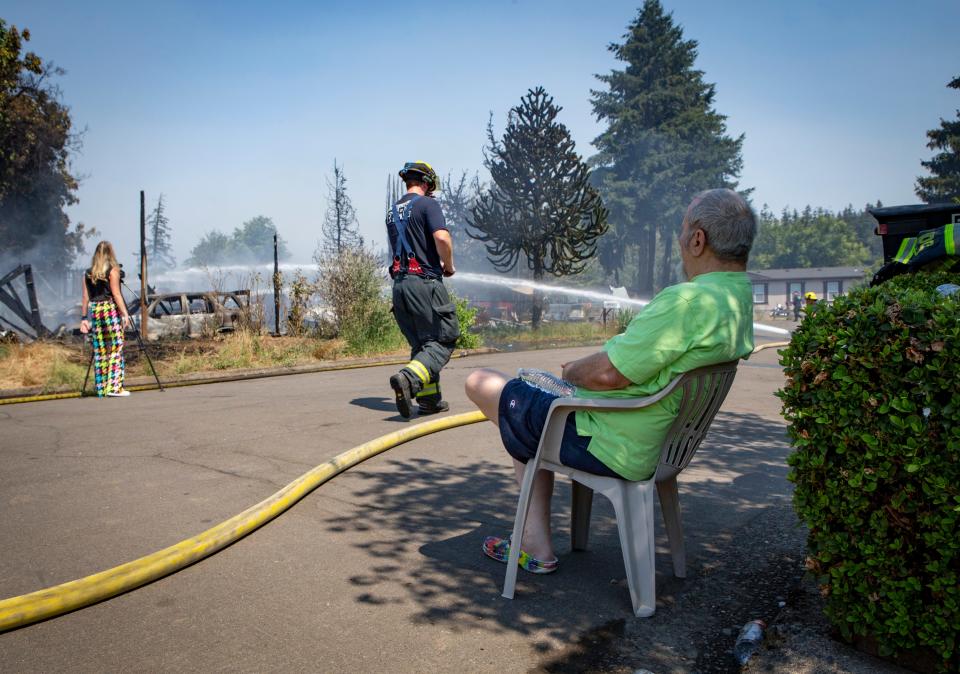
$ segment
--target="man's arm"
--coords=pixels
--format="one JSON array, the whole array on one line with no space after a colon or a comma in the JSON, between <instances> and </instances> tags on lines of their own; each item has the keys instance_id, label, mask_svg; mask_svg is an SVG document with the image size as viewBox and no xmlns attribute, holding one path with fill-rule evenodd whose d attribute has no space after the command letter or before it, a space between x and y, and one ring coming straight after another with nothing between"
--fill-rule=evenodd
<instances>
[{"instance_id":1,"label":"man's arm","mask_svg":"<svg viewBox=\"0 0 960 674\"><path fill-rule=\"evenodd\" d=\"M455 274L455 270L453 259L453 248L452 239L448 230L441 229L434 232L433 236L443 269L444 276L449 277Z\"/></svg>"},{"instance_id":2,"label":"man's arm","mask_svg":"<svg viewBox=\"0 0 960 674\"><path fill-rule=\"evenodd\" d=\"M577 386L590 390L600 391L621 389L631 384L631 380L622 375L611 362L606 352L602 351L572 362L562 364L562 375L564 379Z\"/></svg>"}]
</instances>

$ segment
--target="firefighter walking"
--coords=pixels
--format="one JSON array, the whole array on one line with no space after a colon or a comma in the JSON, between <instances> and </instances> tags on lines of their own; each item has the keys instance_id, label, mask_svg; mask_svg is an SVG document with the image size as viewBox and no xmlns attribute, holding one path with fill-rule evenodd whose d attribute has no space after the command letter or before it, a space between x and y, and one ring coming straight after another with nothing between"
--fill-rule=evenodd
<instances>
[{"instance_id":1,"label":"firefighter walking","mask_svg":"<svg viewBox=\"0 0 960 674\"><path fill-rule=\"evenodd\" d=\"M449 360L459 335L459 327L455 307L441 279L455 274L452 241L442 211L433 194L439 187L439 179L433 168L426 161L407 162L399 173L408 191L387 213L386 224L389 242L393 256L390 271L393 282L393 311L399 328L411 347L411 360L397 373L390 377L390 385L394 392L398 411L405 418L411 418L415 398L420 416L449 410L449 404L441 398L440 371Z\"/></svg>"}]
</instances>

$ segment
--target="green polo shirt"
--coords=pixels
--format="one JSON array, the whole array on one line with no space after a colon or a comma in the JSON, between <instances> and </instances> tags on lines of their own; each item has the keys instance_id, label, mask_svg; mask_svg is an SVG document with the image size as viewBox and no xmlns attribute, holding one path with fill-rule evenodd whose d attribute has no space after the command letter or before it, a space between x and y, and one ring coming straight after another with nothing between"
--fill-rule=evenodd
<instances>
[{"instance_id":1,"label":"green polo shirt","mask_svg":"<svg viewBox=\"0 0 960 674\"><path fill-rule=\"evenodd\" d=\"M607 391L595 391L578 388L576 397L595 398L621 398L650 396L663 389L678 375L697 368L741 358L751 353L753 346L753 294L747 275L742 272L711 272L662 290L631 322L625 332L609 339L603 348L614 367L633 383L624 388ZM588 451L617 473L630 480L650 479L657 467L662 443L679 410L680 390L649 407L628 411L602 411L580 410L576 412L577 432L583 436L591 436Z\"/></svg>"}]
</instances>

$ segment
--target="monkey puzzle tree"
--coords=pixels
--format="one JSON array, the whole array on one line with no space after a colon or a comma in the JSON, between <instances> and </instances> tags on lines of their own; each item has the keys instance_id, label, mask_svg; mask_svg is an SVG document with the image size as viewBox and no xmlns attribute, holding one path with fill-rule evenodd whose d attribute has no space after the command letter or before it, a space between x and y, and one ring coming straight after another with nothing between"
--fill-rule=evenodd
<instances>
[{"instance_id":1,"label":"monkey puzzle tree","mask_svg":"<svg viewBox=\"0 0 960 674\"><path fill-rule=\"evenodd\" d=\"M489 147L484 150L485 165L491 173L492 185L482 192L472 210L471 236L484 243L490 260L499 272L514 269L522 255L537 281L546 275L565 276L581 272L587 261L596 254L597 239L605 233L607 212L596 189L590 182L590 171L580 156L567 128L556 120L560 109L542 87L530 90L508 114L508 123L501 141L494 138L492 120L488 125ZM542 312L542 294L535 291L532 316L534 329L538 328Z\"/></svg>"},{"instance_id":2,"label":"monkey puzzle tree","mask_svg":"<svg viewBox=\"0 0 960 674\"><path fill-rule=\"evenodd\" d=\"M931 176L917 178L916 195L927 203L960 201L960 111L957 111L957 119L951 121L941 120L941 127L927 132L928 139L927 148L941 151L928 161L921 161L922 166L930 172ZM956 77L947 86L954 89L960 89L960 77Z\"/></svg>"}]
</instances>

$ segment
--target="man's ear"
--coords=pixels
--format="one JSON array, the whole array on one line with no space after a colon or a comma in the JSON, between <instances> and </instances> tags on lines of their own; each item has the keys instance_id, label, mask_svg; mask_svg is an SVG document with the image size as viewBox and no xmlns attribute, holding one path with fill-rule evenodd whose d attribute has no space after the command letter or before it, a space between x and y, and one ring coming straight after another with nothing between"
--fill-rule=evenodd
<instances>
[{"instance_id":1,"label":"man's ear","mask_svg":"<svg viewBox=\"0 0 960 674\"><path fill-rule=\"evenodd\" d=\"M706 245L706 234L704 230L698 228L693 231L690 238L689 247L693 255L698 256L702 254Z\"/></svg>"}]
</instances>

